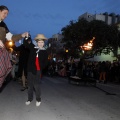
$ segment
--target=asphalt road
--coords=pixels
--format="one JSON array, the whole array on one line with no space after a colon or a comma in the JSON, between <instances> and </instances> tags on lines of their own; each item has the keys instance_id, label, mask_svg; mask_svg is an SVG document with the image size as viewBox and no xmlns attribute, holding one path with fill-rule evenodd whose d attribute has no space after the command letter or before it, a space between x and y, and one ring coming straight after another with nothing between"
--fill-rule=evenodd
<instances>
[{"instance_id":1,"label":"asphalt road","mask_svg":"<svg viewBox=\"0 0 120 120\"><path fill-rule=\"evenodd\" d=\"M81 83L82 84L78 86L74 84L68 84L68 82L66 78L54 77L53 78L49 77L43 77L41 86L42 96L42 102L40 106L38 107L35 106L35 98L29 106L25 106L25 102L27 99L27 90L23 91L24 92L20 91L21 87L21 85L16 81L11 81L4 89L0 94L0 120L120 120L120 86L113 85L107 84L106 85L102 84L97 84L97 88L90 85L85 86ZM106 94L108 93L116 93L114 94Z\"/></svg>"}]
</instances>

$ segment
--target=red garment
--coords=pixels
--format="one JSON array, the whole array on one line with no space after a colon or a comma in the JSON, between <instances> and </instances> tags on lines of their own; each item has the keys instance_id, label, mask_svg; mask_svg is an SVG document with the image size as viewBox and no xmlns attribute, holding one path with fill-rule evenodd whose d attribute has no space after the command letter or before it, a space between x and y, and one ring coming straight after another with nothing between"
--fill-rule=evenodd
<instances>
[{"instance_id":1,"label":"red garment","mask_svg":"<svg viewBox=\"0 0 120 120\"><path fill-rule=\"evenodd\" d=\"M38 70L40 70L40 65L38 57L36 55L36 61L35 62L37 71Z\"/></svg>"},{"instance_id":2,"label":"red garment","mask_svg":"<svg viewBox=\"0 0 120 120\"><path fill-rule=\"evenodd\" d=\"M9 54L7 50L4 48L0 48L0 87L2 87L2 85L6 77L9 73L11 71L12 67L10 60Z\"/></svg>"}]
</instances>

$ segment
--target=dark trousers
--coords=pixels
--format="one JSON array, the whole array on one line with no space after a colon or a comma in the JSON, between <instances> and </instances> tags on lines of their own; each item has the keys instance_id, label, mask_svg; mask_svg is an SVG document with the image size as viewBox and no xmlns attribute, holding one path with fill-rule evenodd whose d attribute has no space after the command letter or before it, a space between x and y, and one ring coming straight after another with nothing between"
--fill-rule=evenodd
<instances>
[{"instance_id":1,"label":"dark trousers","mask_svg":"<svg viewBox=\"0 0 120 120\"><path fill-rule=\"evenodd\" d=\"M41 101L41 76L40 78L41 74L41 71L37 71L36 75L35 75L30 72L28 72L28 100L31 101L33 100L33 93L35 89L36 98L36 101Z\"/></svg>"},{"instance_id":2,"label":"dark trousers","mask_svg":"<svg viewBox=\"0 0 120 120\"><path fill-rule=\"evenodd\" d=\"M27 76L27 63L19 63L18 68L18 72L17 77L22 77L23 72L24 70L24 74L26 78Z\"/></svg>"}]
</instances>

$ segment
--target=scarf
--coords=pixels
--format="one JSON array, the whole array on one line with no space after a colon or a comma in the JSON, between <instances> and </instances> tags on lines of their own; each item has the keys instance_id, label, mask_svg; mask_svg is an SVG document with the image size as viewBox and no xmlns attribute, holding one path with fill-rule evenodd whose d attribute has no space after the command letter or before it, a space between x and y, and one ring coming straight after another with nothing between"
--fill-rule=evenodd
<instances>
[{"instance_id":1,"label":"scarf","mask_svg":"<svg viewBox=\"0 0 120 120\"><path fill-rule=\"evenodd\" d=\"M33 47L38 50L36 51L37 55L39 51L42 50L47 50L43 47L44 48L40 48L37 46Z\"/></svg>"}]
</instances>

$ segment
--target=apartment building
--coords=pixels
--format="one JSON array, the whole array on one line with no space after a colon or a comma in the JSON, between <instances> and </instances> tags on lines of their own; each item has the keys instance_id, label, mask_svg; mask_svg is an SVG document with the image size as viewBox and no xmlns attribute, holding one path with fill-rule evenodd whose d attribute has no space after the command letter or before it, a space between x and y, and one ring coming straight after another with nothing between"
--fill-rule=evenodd
<instances>
[{"instance_id":1,"label":"apartment building","mask_svg":"<svg viewBox=\"0 0 120 120\"><path fill-rule=\"evenodd\" d=\"M83 18L90 22L90 21L95 20L100 20L105 22L109 25L118 23L119 21L120 23L120 15L115 15L117 14L113 13L108 14L107 12L98 14L92 14L85 12L87 13L85 13L78 17L80 18L77 19L82 19Z\"/></svg>"}]
</instances>

